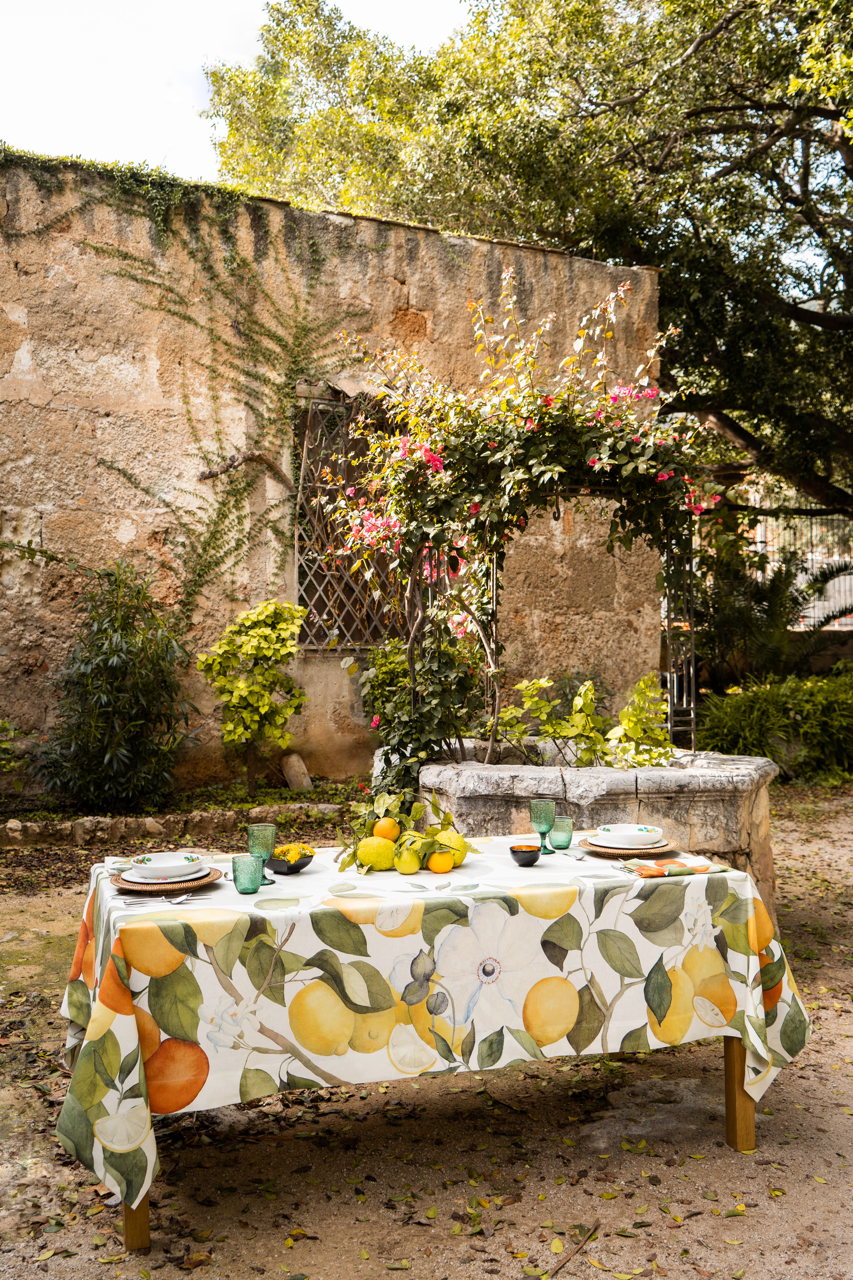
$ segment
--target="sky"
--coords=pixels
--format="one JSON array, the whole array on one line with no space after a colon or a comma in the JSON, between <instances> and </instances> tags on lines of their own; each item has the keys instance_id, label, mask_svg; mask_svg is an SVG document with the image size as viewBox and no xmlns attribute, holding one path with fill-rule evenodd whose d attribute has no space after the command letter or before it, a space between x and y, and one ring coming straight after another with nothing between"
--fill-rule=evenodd
<instances>
[{"instance_id":1,"label":"sky","mask_svg":"<svg viewBox=\"0 0 853 1280\"><path fill-rule=\"evenodd\" d=\"M218 61L251 65L259 50L257 35L265 17L265 3L253 0L146 0L145 5L132 5L126 0L42 0L37 4L7 6L3 19L4 69L0 78L0 139L14 148L50 155L75 155L102 162L148 163L189 179L216 180L217 162L211 141L212 123L198 116L209 100L203 66ZM350 21L425 51L436 47L466 20L467 8L457 0L432 0L428 6L389 0L338 0L338 6Z\"/></svg>"}]
</instances>

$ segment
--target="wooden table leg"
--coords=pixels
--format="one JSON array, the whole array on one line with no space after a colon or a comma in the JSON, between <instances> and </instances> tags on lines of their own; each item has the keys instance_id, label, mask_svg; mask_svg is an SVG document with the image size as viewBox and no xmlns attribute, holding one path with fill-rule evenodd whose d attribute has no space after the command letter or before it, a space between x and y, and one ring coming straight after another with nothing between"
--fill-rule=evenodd
<instances>
[{"instance_id":1,"label":"wooden table leg","mask_svg":"<svg viewBox=\"0 0 853 1280\"><path fill-rule=\"evenodd\" d=\"M124 1245L126 1251L147 1251L150 1247L150 1231L149 1196L147 1192L143 1199L136 1208L130 1208L126 1203L122 1205L123 1211L123 1223Z\"/></svg>"},{"instance_id":2,"label":"wooden table leg","mask_svg":"<svg viewBox=\"0 0 853 1280\"><path fill-rule=\"evenodd\" d=\"M746 1060L746 1051L740 1038L725 1036L724 1041L724 1061L726 1116L726 1143L736 1151L750 1151L755 1149L755 1100L747 1094L744 1087Z\"/></svg>"}]
</instances>

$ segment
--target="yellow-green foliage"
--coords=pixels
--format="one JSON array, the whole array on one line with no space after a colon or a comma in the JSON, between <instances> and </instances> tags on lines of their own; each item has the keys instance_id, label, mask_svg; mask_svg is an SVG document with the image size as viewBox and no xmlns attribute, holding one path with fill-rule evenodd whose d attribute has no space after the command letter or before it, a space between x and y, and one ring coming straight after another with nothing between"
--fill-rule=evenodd
<instances>
[{"instance_id":1,"label":"yellow-green foliage","mask_svg":"<svg viewBox=\"0 0 853 1280\"><path fill-rule=\"evenodd\" d=\"M305 692L283 668L298 652L298 637L306 610L293 604L267 600L240 615L234 623L228 626L209 654L199 655L198 666L224 704L222 735L224 743L244 744L269 740L285 750L294 738L285 728L291 715L299 714L307 699Z\"/></svg>"}]
</instances>

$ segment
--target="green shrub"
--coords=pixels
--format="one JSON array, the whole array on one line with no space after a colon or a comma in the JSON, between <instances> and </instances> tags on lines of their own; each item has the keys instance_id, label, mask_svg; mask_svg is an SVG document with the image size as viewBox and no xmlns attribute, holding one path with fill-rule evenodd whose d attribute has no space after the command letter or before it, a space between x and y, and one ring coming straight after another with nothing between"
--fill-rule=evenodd
<instances>
[{"instance_id":1,"label":"green shrub","mask_svg":"<svg viewBox=\"0 0 853 1280\"><path fill-rule=\"evenodd\" d=\"M455 746L484 712L483 659L481 647L472 639L458 638L447 629L439 630L426 631L420 651L414 651L415 686L413 691L406 659L406 644L395 638L369 652L369 667L361 678L363 699L374 730L379 733L382 746L381 789L394 792L417 789L420 765Z\"/></svg>"},{"instance_id":2,"label":"green shrub","mask_svg":"<svg viewBox=\"0 0 853 1280\"><path fill-rule=\"evenodd\" d=\"M754 682L720 695L710 695L703 704L698 739L700 749L739 755L765 756L775 761L785 775L806 778L820 776L839 781L853 774L853 666L840 662L829 676L801 679L793 676L764 683Z\"/></svg>"},{"instance_id":3,"label":"green shrub","mask_svg":"<svg viewBox=\"0 0 853 1280\"><path fill-rule=\"evenodd\" d=\"M9 721L0 719L0 773L12 773L19 769L23 762L16 753L13 745L15 734L14 725ZM19 778L14 781L15 790L23 790L23 780Z\"/></svg>"},{"instance_id":4,"label":"green shrub","mask_svg":"<svg viewBox=\"0 0 853 1280\"><path fill-rule=\"evenodd\" d=\"M88 571L89 585L76 604L81 617L76 644L69 664L54 680L61 694L58 720L43 751L35 758L36 771L48 789L69 793L77 803L97 811L132 808L156 803L171 789L173 763L179 747L190 736L186 731L191 704L180 697L179 668L186 665L189 655L163 611L150 594L149 582L130 565L120 561L101 570Z\"/></svg>"},{"instance_id":5,"label":"green shrub","mask_svg":"<svg viewBox=\"0 0 853 1280\"><path fill-rule=\"evenodd\" d=\"M285 750L294 739L286 729L290 716L301 713L308 696L284 668L298 652L298 639L306 610L290 603L268 600L239 615L235 622L227 627L209 654L200 654L197 665L223 703L222 737L225 744L242 747L246 753L248 795L255 797L254 753L270 742Z\"/></svg>"}]
</instances>

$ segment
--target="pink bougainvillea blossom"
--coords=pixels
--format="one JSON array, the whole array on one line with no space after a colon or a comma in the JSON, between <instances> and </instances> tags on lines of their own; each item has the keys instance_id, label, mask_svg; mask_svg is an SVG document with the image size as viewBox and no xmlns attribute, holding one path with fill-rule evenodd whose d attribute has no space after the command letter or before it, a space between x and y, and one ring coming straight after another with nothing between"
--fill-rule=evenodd
<instances>
[{"instance_id":1,"label":"pink bougainvillea blossom","mask_svg":"<svg viewBox=\"0 0 853 1280\"><path fill-rule=\"evenodd\" d=\"M377 714L372 719L370 728L374 730L377 729L380 723L380 718Z\"/></svg>"},{"instance_id":2,"label":"pink bougainvillea blossom","mask_svg":"<svg viewBox=\"0 0 853 1280\"><path fill-rule=\"evenodd\" d=\"M350 487L346 489L346 495L352 498L355 494L355 490L354 487Z\"/></svg>"},{"instance_id":3,"label":"pink bougainvillea blossom","mask_svg":"<svg viewBox=\"0 0 853 1280\"><path fill-rule=\"evenodd\" d=\"M472 516L476 515L480 512L481 508L481 504L475 501L470 504L469 511Z\"/></svg>"}]
</instances>

